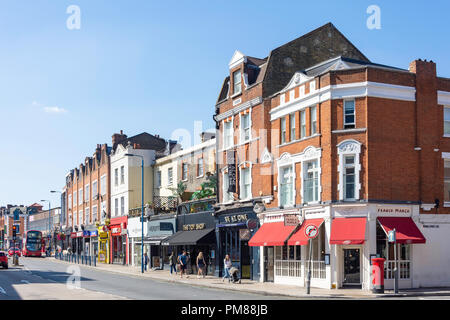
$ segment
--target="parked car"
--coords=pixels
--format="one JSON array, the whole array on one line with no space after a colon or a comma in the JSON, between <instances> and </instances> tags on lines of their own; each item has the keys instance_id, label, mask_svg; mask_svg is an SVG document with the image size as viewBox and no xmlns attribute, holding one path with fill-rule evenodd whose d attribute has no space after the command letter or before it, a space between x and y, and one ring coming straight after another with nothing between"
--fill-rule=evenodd
<instances>
[{"instance_id":1,"label":"parked car","mask_svg":"<svg viewBox=\"0 0 450 320\"><path fill-rule=\"evenodd\" d=\"M15 247L17 248L10 248L8 252L9 256L14 256L12 255L16 254L20 257L21 256L21 252L19 248Z\"/></svg>"},{"instance_id":2,"label":"parked car","mask_svg":"<svg viewBox=\"0 0 450 320\"><path fill-rule=\"evenodd\" d=\"M3 268L8 269L8 258L6 253L0 251L0 264Z\"/></svg>"}]
</instances>

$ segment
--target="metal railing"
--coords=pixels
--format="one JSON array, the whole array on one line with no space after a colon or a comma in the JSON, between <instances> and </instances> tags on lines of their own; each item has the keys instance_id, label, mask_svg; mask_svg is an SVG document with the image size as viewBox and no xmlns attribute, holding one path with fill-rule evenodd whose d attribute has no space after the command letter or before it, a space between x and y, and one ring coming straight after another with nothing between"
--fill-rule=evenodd
<instances>
[{"instance_id":1,"label":"metal railing","mask_svg":"<svg viewBox=\"0 0 450 320\"><path fill-rule=\"evenodd\" d=\"M301 277L302 275L302 261L298 260L276 260L275 263L275 276L296 277Z\"/></svg>"},{"instance_id":2,"label":"metal railing","mask_svg":"<svg viewBox=\"0 0 450 320\"><path fill-rule=\"evenodd\" d=\"M411 261L409 260L399 260L398 263L398 271L399 279L410 279ZM394 275L395 261L385 261L384 269L385 279L394 279Z\"/></svg>"},{"instance_id":3,"label":"metal railing","mask_svg":"<svg viewBox=\"0 0 450 320\"><path fill-rule=\"evenodd\" d=\"M325 279L326 277L326 266L324 261L311 261L312 265L311 266L311 278L321 279ZM308 271L309 267L309 261L306 261L305 264L305 273Z\"/></svg>"},{"instance_id":4,"label":"metal railing","mask_svg":"<svg viewBox=\"0 0 450 320\"><path fill-rule=\"evenodd\" d=\"M60 259L58 260L74 263L92 266L96 266L97 262L97 255L92 255L72 254L68 254L58 253L58 251L55 255L55 259Z\"/></svg>"},{"instance_id":5,"label":"metal railing","mask_svg":"<svg viewBox=\"0 0 450 320\"><path fill-rule=\"evenodd\" d=\"M154 196L153 199L153 209L155 214L165 213L176 212L178 204L178 200L177 197L158 196Z\"/></svg>"}]
</instances>

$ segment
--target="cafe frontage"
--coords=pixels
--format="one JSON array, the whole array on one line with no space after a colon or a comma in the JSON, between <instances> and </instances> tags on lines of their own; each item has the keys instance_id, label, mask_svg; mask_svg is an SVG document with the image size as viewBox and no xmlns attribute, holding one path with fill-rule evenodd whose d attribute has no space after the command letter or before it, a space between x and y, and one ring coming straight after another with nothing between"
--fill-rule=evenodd
<instances>
[{"instance_id":1,"label":"cafe frontage","mask_svg":"<svg viewBox=\"0 0 450 320\"><path fill-rule=\"evenodd\" d=\"M216 255L217 251L216 244L216 238L215 234L216 220L214 214L214 210L200 212L184 213L178 216L176 219L177 232L161 242L162 246L167 246L166 252L169 254L173 251L177 255L185 249L189 256L188 271L190 273L197 273L196 259L199 252L203 252L204 257L207 265L206 272L208 274L214 274L216 269Z\"/></svg>"},{"instance_id":2,"label":"cafe frontage","mask_svg":"<svg viewBox=\"0 0 450 320\"><path fill-rule=\"evenodd\" d=\"M262 282L306 286L306 278L309 268L311 272L311 287L331 289L348 288L372 289L371 275L373 258L384 258L384 285L386 289L392 289L394 284L394 269L397 262L399 273L399 288L417 288L419 278L425 276L422 258L431 236L424 236L427 227L421 220L418 205L351 204L336 204L311 207L265 211L261 218L261 227L249 241L249 246L260 248L261 256L259 262ZM388 235L394 228L396 232L397 260L394 259L395 244L388 241ZM317 234L311 241L308 232L312 229L316 230ZM309 254L311 244L311 257Z\"/></svg>"},{"instance_id":3,"label":"cafe frontage","mask_svg":"<svg viewBox=\"0 0 450 320\"><path fill-rule=\"evenodd\" d=\"M217 251L216 264L219 268L215 271L217 276L223 276L224 272L223 260L227 254L230 256L233 266L240 270L241 278L246 279L259 280L259 271L258 264L254 262L259 260L259 250L248 245L249 240L258 229L259 223L256 213L253 210L253 205L241 205L236 205L220 208L216 211L217 221L215 232L216 232L216 243Z\"/></svg>"},{"instance_id":4,"label":"cafe frontage","mask_svg":"<svg viewBox=\"0 0 450 320\"><path fill-rule=\"evenodd\" d=\"M111 249L110 262L114 264L119 264L126 265L128 262L128 241L127 230L128 216L121 216L123 217L112 218L109 226L110 232L110 247Z\"/></svg>"}]
</instances>

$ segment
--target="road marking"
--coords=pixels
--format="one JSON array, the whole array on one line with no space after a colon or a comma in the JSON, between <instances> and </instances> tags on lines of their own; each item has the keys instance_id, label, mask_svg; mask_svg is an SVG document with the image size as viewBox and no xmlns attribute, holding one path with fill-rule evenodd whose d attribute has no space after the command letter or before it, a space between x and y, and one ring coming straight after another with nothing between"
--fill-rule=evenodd
<instances>
[{"instance_id":1,"label":"road marking","mask_svg":"<svg viewBox=\"0 0 450 320\"><path fill-rule=\"evenodd\" d=\"M5 294L6 296L6 292L1 286L0 288L0 293Z\"/></svg>"}]
</instances>

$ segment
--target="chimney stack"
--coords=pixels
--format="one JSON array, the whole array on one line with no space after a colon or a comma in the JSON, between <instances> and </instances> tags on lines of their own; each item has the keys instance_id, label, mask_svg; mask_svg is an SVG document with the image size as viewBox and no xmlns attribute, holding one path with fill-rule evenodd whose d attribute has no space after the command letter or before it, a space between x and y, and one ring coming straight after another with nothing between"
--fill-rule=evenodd
<instances>
[{"instance_id":1,"label":"chimney stack","mask_svg":"<svg viewBox=\"0 0 450 320\"><path fill-rule=\"evenodd\" d=\"M120 130L120 132L118 135L117 133L113 134L112 139L112 145L115 146L123 141L127 139L127 135L123 134L123 130Z\"/></svg>"}]
</instances>

